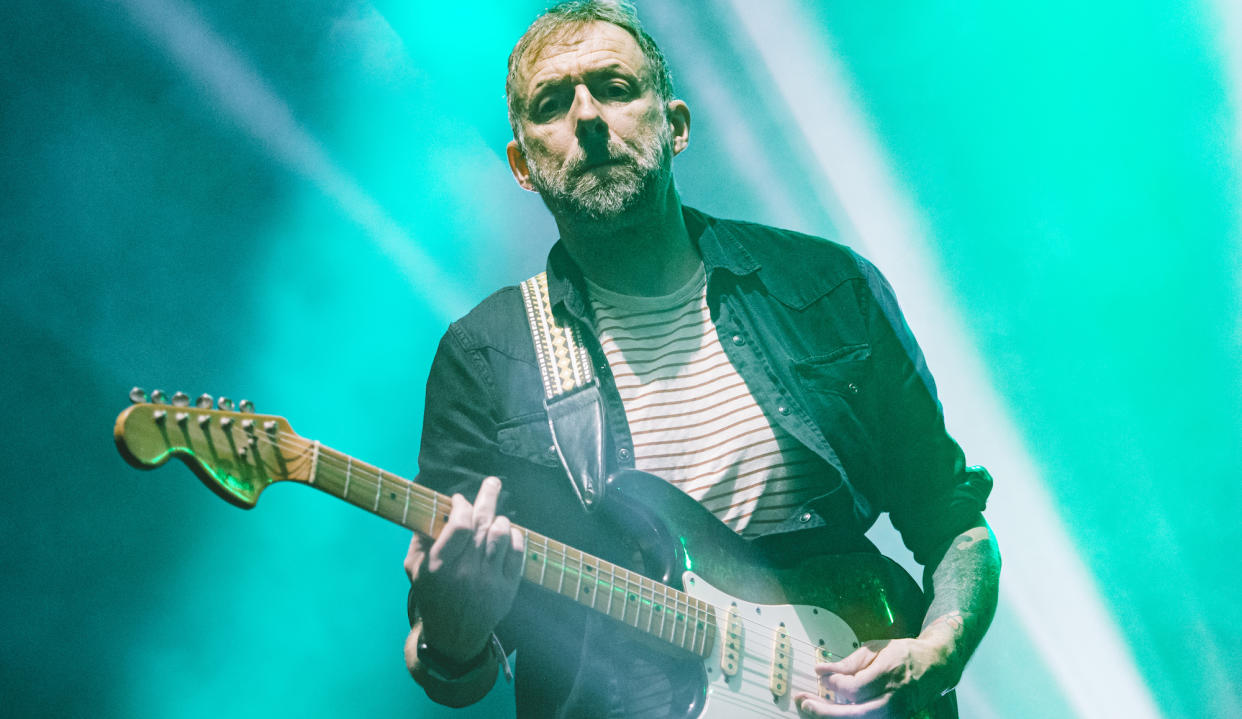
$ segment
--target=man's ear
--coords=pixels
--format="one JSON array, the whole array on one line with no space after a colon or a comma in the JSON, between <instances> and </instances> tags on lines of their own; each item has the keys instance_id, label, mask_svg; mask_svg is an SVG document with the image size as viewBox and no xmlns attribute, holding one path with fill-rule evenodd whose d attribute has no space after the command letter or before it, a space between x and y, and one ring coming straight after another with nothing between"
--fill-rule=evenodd
<instances>
[{"instance_id":1,"label":"man's ear","mask_svg":"<svg viewBox=\"0 0 1242 719\"><path fill-rule=\"evenodd\" d=\"M525 155L516 139L510 141L507 146L506 151L507 157L512 174L519 186L528 191L536 191L529 178L530 174L529 169Z\"/></svg>"},{"instance_id":2,"label":"man's ear","mask_svg":"<svg viewBox=\"0 0 1242 719\"><path fill-rule=\"evenodd\" d=\"M687 104L681 100L668 101L666 114L671 125L673 133L673 146L674 154L678 154L688 146L691 115Z\"/></svg>"}]
</instances>

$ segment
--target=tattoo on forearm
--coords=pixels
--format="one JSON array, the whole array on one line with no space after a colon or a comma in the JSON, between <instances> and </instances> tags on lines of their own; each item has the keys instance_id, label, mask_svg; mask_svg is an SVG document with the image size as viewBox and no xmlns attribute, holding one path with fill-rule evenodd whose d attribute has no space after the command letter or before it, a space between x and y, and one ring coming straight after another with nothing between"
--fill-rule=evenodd
<instances>
[{"instance_id":1,"label":"tattoo on forearm","mask_svg":"<svg viewBox=\"0 0 1242 719\"><path fill-rule=\"evenodd\" d=\"M951 542L944 556L931 572L932 598L924 623L924 630L938 624L950 630L955 637L956 653L960 654L962 665L978 644L992 619L997 601L1000 560L995 540L986 526L973 527L959 535Z\"/></svg>"}]
</instances>

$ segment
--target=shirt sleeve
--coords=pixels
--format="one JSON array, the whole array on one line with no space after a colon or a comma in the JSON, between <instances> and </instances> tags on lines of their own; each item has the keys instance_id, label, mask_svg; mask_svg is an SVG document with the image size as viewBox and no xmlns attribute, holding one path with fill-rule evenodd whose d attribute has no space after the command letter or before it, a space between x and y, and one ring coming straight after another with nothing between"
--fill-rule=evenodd
<instances>
[{"instance_id":1,"label":"shirt sleeve","mask_svg":"<svg viewBox=\"0 0 1242 719\"><path fill-rule=\"evenodd\" d=\"M463 332L454 322L440 341L428 375L417 482L444 494L460 493L472 501L484 477L501 474L491 399L494 385L487 365L477 354L465 350Z\"/></svg>"},{"instance_id":2,"label":"shirt sleeve","mask_svg":"<svg viewBox=\"0 0 1242 719\"><path fill-rule=\"evenodd\" d=\"M857 260L867 282L866 309L871 337L875 376L878 386L877 442L881 480L876 488L876 508L885 511L918 562L925 565L934 560L936 549L978 521L992 487L992 479L983 467L967 467L960 446L947 432L935 385L922 353L899 308L893 290L880 271L860 256Z\"/></svg>"}]
</instances>

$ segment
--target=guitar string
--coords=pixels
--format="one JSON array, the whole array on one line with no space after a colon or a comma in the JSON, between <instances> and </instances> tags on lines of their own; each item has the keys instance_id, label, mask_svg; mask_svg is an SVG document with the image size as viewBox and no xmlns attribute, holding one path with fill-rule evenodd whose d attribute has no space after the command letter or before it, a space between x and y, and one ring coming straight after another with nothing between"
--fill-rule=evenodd
<instances>
[{"instance_id":1,"label":"guitar string","mask_svg":"<svg viewBox=\"0 0 1242 719\"><path fill-rule=\"evenodd\" d=\"M691 617L691 613L700 611L694 604L699 603L715 611L719 615L728 615L728 608L720 606L663 584L646 576L617 565L618 568L638 577L638 581L623 579L629 589L637 585L635 593L642 602L644 592L652 594L652 602L656 601L655 592L663 594L666 602L671 600L674 616L685 605L687 619ZM355 487L360 487L359 482L365 482L366 486L375 488L377 499L382 493L383 483L387 481L396 488L404 489L407 484L414 488L419 488L429 491L434 491L427 487L419 485L397 475L375 468L375 477L370 477L371 469L357 465L346 455L349 461L332 456L337 450L330 450L326 453L320 452L318 459L319 467L334 466L339 471L348 474ZM282 450L288 450L292 457L284 462L295 461L301 458L302 453L313 448L315 443L296 434L276 429L277 441L273 441L269 433L250 435ZM571 564L574 560L566 549L573 549L551 538L542 537L547 554L551 554L564 561L559 570L564 574L573 570ZM755 619L739 616L738 619L753 629L757 629L759 636L754 638L763 643L769 640L775 642L780 629ZM407 498L411 506L427 512L433 507L433 503L422 497L410 494ZM799 644L814 656L821 647L809 641L800 639L789 635L787 639L793 646ZM701 617L696 614L693 618L711 622L711 614ZM574 549L581 555L577 561L581 564L584 556L592 556L587 553ZM665 640L674 644L677 631L675 625L672 632L673 639ZM844 657L828 650L828 656L839 659ZM554 542L565 548L559 549L551 546L548 542ZM521 527L526 537L534 533ZM350 501L348 496L343 490L341 498ZM648 580L652 586L643 586L642 580ZM639 621L641 617L641 607L634 621ZM685 633L692 630L683 629L683 642ZM679 599L679 595L687 597L686 600ZM663 639L662 631L656 635ZM321 450L329 449L320 444ZM592 558L598 561L605 561L598 558ZM311 480L311 487L316 485ZM649 619L649 623L657 620Z\"/></svg>"},{"instance_id":2,"label":"guitar string","mask_svg":"<svg viewBox=\"0 0 1242 719\"><path fill-rule=\"evenodd\" d=\"M708 622L712 619L711 615L690 617L692 612L698 610L692 606L696 601L717 612L727 614L728 609L663 584L646 576L618 565L616 567L637 577L638 581L625 578L626 585L625 589L633 589L641 601L644 592L652 595L652 602L656 600L655 593L663 593L666 603L671 599L674 615L685 605L686 618L698 618ZM335 465L337 470L350 473L355 487L360 486L360 481L367 487L375 487L376 495L381 495L384 481L387 481L396 488L404 489L407 484L414 488L420 488L427 491L434 491L427 487L419 485L397 475L375 468L376 476L370 477L371 469L360 467L356 463L321 453L318 460L321 467ZM567 550L573 548L549 537L539 537L548 553L563 560L560 570L563 574L575 570L570 564L575 561ZM755 619L739 616L738 618L753 629L759 630L757 639L762 643L769 641L775 642L780 629ZM312 447L314 443L294 434L278 431L282 441L277 445L282 449L294 449L295 455ZM409 497L411 507L429 511L434 504L423 498L412 494ZM821 646L789 635L788 641L802 645L814 657ZM577 561L582 564L583 557L591 557L597 561L605 561L581 551L573 549L581 555ZM671 632L672 638L665 640L675 644L678 629L674 626ZM539 534L521 527L525 537ZM827 649L827 654L838 659L845 658ZM688 627L682 631L683 639L691 631ZM559 549L548 543L554 542L565 548ZM635 619L639 622L641 615L641 606ZM269 444L275 444L268 437L264 437ZM650 586L643 586L642 580L649 582ZM678 595L687 597L681 600ZM306 445L298 448L299 443ZM661 632L656 635L663 637Z\"/></svg>"},{"instance_id":3,"label":"guitar string","mask_svg":"<svg viewBox=\"0 0 1242 719\"><path fill-rule=\"evenodd\" d=\"M699 619L710 622L712 618L710 614L705 616L698 616L699 609L693 606L696 601L719 613L726 613L728 609L663 584L646 576L618 566L622 570L637 577L637 581L625 577L625 590L633 589L641 602L644 592L650 594L654 603L656 599L655 593L663 593L666 606L671 601L674 615L685 605L686 618ZM418 485L394 474L375 468L376 476L370 476L372 470L327 454L320 454L319 459L320 466L330 466L335 465L337 470L349 473L356 488L364 482L366 487L375 487L376 495L382 495L383 482L386 480L397 489L403 489L407 484L414 488L420 488L427 491L434 491L424 486ZM574 548L547 537L540 537L539 540L544 542L546 553L562 560L560 571L564 574L575 570L571 565L575 560L566 549ZM743 623L758 631L759 636L755 637L761 643L768 641L775 642L780 629L758 620L739 616ZM312 447L313 443L298 435L279 431L282 441L277 445L283 449L297 448L301 452ZM416 495L409 495L410 506L426 511L431 509L433 504L425 499ZM793 644L801 644L814 657L820 648L817 644L791 636L787 639ZM677 629L675 625L670 631L671 637L665 641L676 644ZM591 557L588 553L574 549L581 555L577 560L579 564L583 565L583 557ZM840 659L844 657L826 649L828 656ZM520 528L527 538L534 533L524 528ZM686 636L691 630L688 628L681 630L684 642ZM641 606L635 618L636 622L641 620ZM548 542L554 542L564 548L553 547ZM642 585L643 580L649 581L649 586ZM650 617L648 624L657 620ZM269 437L264 440L273 445ZM663 630L656 634L662 638ZM296 447L301 443L305 443L304 447ZM678 595L687 597L681 600ZM605 561L593 557L597 561ZM579 577L584 576L578 571ZM616 584L615 576L612 583ZM591 606L598 611L597 607Z\"/></svg>"}]
</instances>

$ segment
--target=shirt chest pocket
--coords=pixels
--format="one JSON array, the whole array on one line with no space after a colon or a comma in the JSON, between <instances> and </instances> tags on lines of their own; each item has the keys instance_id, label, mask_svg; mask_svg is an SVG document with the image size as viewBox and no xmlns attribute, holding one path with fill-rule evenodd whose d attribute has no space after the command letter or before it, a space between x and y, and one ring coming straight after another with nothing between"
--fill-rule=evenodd
<instances>
[{"instance_id":1,"label":"shirt chest pocket","mask_svg":"<svg viewBox=\"0 0 1242 719\"><path fill-rule=\"evenodd\" d=\"M497 441L500 452L505 455L546 467L559 467L559 461L552 440L551 433L546 417L541 415L519 417L501 424L497 431Z\"/></svg>"},{"instance_id":2,"label":"shirt chest pocket","mask_svg":"<svg viewBox=\"0 0 1242 719\"><path fill-rule=\"evenodd\" d=\"M842 347L826 355L809 357L794 362L794 372L805 388L816 393L834 394L848 399L862 394L865 388L869 389L871 369L871 347L865 344L860 344Z\"/></svg>"},{"instance_id":3,"label":"shirt chest pocket","mask_svg":"<svg viewBox=\"0 0 1242 719\"><path fill-rule=\"evenodd\" d=\"M806 401L806 406L817 424L834 445L844 439L865 445L874 407L874 384L870 345L860 344L840 348L829 354L795 361L793 367L795 376Z\"/></svg>"}]
</instances>

